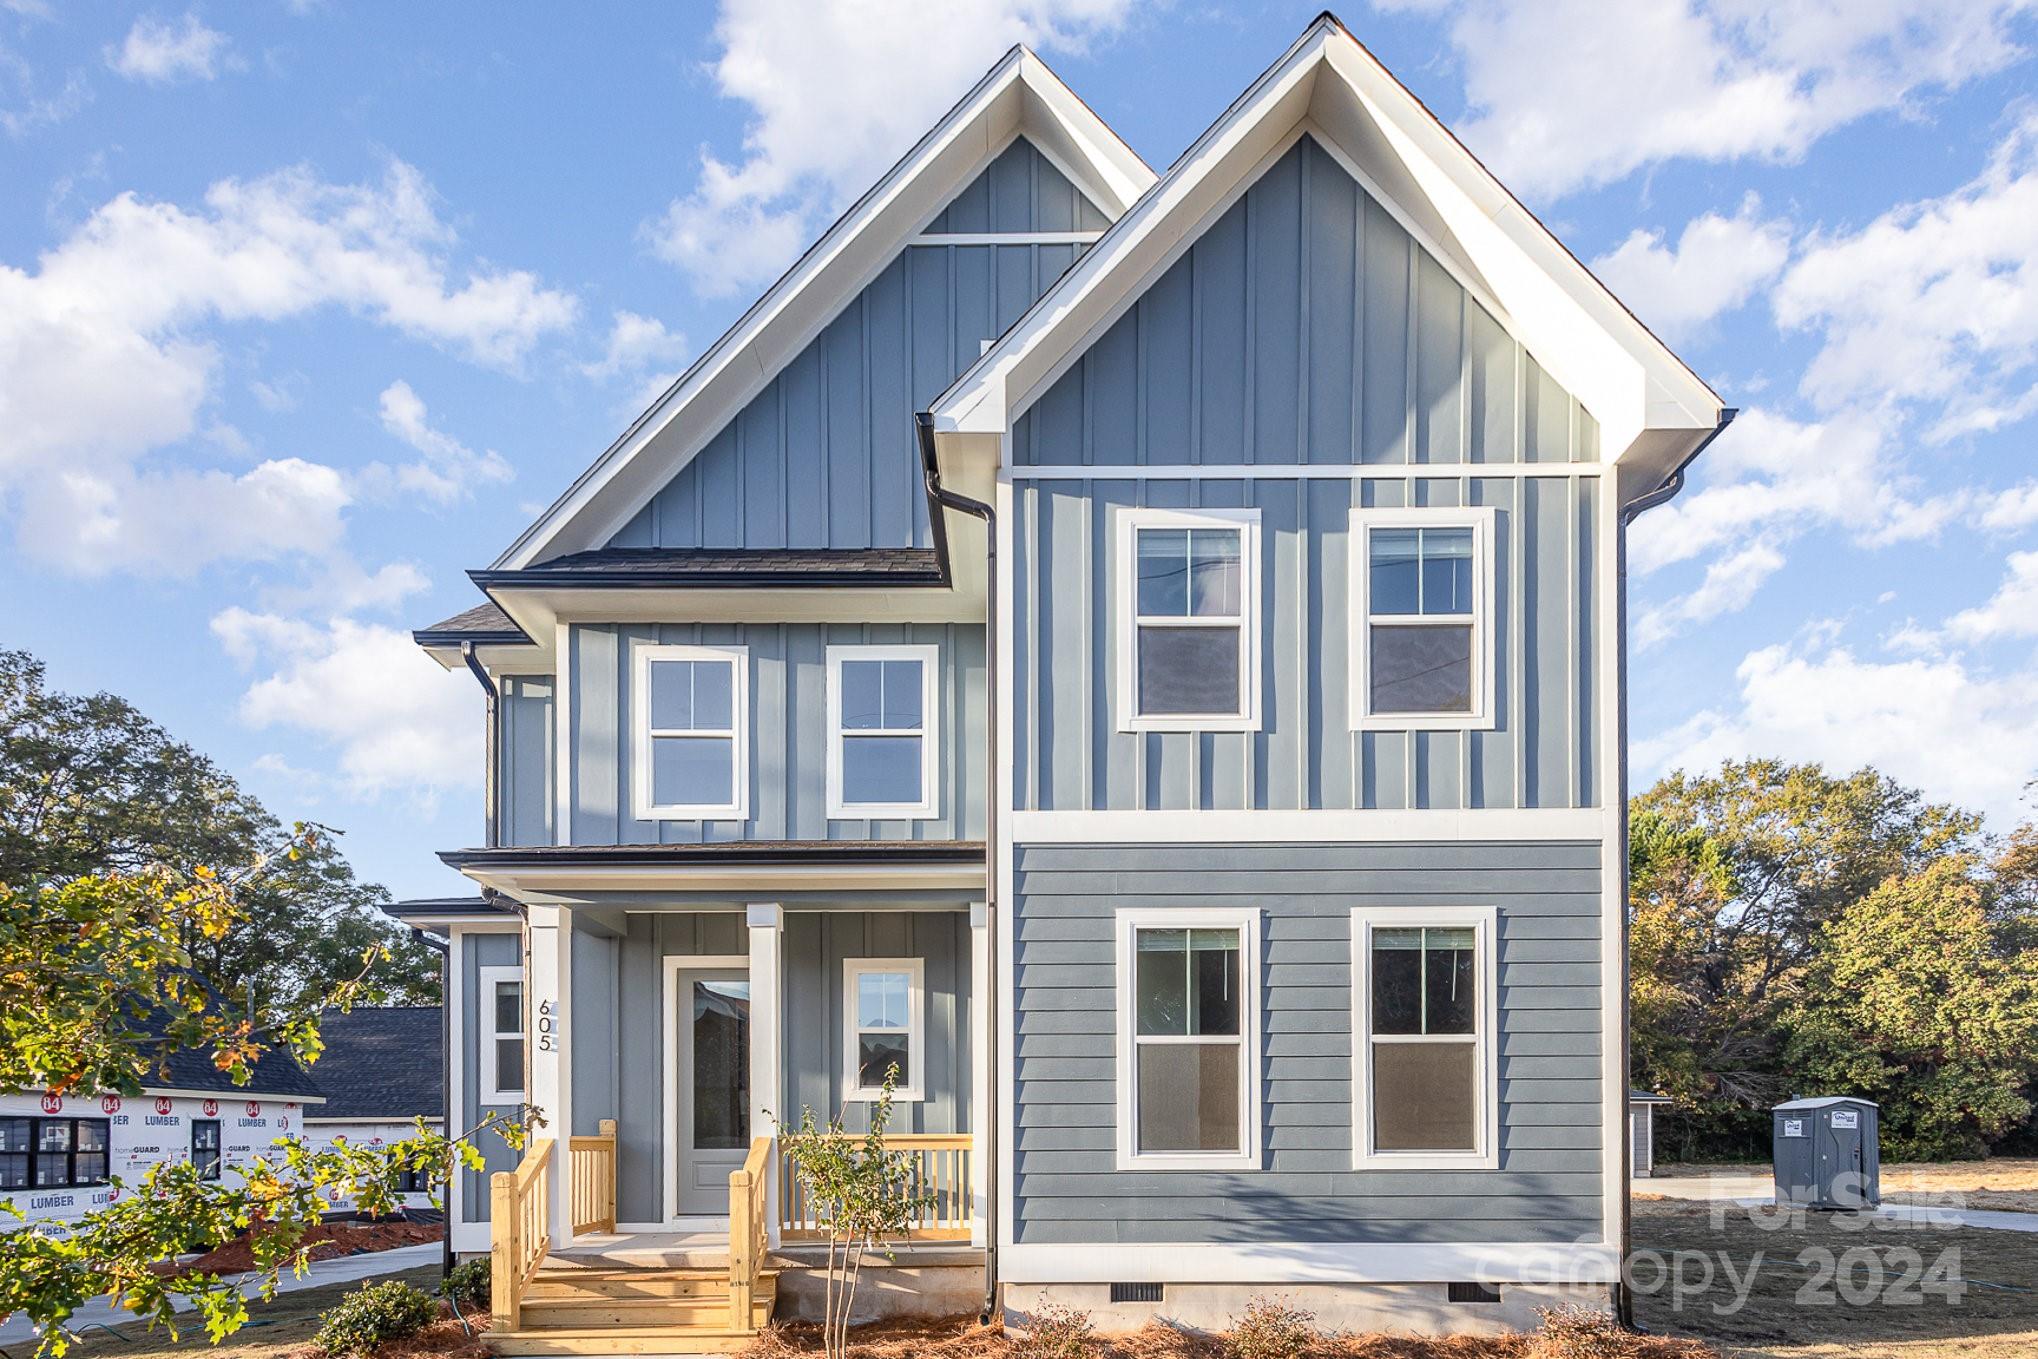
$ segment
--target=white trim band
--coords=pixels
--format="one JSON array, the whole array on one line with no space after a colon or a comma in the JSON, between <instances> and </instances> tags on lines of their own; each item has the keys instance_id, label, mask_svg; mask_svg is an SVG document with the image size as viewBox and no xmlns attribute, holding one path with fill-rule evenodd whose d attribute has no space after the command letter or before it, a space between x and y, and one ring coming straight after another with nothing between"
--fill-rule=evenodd
<instances>
[{"instance_id":1,"label":"white trim band","mask_svg":"<svg viewBox=\"0 0 2038 1359\"><path fill-rule=\"evenodd\" d=\"M1598 842L1604 832L1604 813L1596 808L1568 809L1273 810L1261 811L1201 810L1015 811L1009 817L1012 839L1019 843L1272 843L1541 840Z\"/></svg>"},{"instance_id":2,"label":"white trim band","mask_svg":"<svg viewBox=\"0 0 2038 1359\"><path fill-rule=\"evenodd\" d=\"M1619 1278L1617 1250L1602 1243L1441 1243L1063 1244L1007 1244L1000 1252L1000 1278L1007 1284L1064 1284L1136 1281L1172 1283L1406 1283L1456 1279L1506 1283L1604 1284Z\"/></svg>"}]
</instances>

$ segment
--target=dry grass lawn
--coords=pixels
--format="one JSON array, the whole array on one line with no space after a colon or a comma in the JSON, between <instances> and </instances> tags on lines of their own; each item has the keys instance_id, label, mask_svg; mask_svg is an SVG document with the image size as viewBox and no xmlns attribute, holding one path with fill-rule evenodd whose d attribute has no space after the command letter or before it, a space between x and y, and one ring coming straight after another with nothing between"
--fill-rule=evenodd
<instances>
[{"instance_id":1,"label":"dry grass lawn","mask_svg":"<svg viewBox=\"0 0 2038 1359\"><path fill-rule=\"evenodd\" d=\"M322 1313L367 1281L353 1281L279 1294L271 1303L250 1303L250 1323L218 1346L212 1346L195 1318L184 1318L174 1341L163 1327L150 1330L138 1321L115 1328L118 1339L98 1329L87 1332L84 1344L71 1352L101 1359L191 1359L200 1354L209 1359L322 1359L310 1345ZM446 1318L405 1344L386 1351L382 1359L432 1356L436 1359L482 1359L486 1351L453 1320ZM380 1277L404 1280L427 1292L437 1289L440 1275L436 1265ZM24 1357L32 1347L24 1342L11 1347L8 1353ZM487 1320L485 1313L469 1319L484 1330Z\"/></svg>"},{"instance_id":2,"label":"dry grass lawn","mask_svg":"<svg viewBox=\"0 0 2038 1359\"><path fill-rule=\"evenodd\" d=\"M2038 1233L1874 1223L1845 1214L1800 1214L1771 1230L1762 1229L1763 1216L1731 1205L1715 1205L1682 1201L1636 1203L1633 1224L1634 1247L1681 1264L1688 1286L1681 1301L1669 1286L1643 1293L1653 1274L1638 1260L1636 1319L1652 1332L1701 1338L1730 1355L1770 1359L2030 1359L2038 1354ZM1747 1288L1739 1306L1726 1264ZM1939 1281L1955 1283L1958 1296L1945 1296Z\"/></svg>"}]
</instances>

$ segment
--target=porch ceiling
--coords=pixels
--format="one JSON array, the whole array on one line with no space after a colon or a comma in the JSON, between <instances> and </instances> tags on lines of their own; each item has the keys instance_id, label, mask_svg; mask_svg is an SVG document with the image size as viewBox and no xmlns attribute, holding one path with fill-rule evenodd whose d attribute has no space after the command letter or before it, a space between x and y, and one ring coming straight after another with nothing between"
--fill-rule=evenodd
<instances>
[{"instance_id":1,"label":"porch ceiling","mask_svg":"<svg viewBox=\"0 0 2038 1359\"><path fill-rule=\"evenodd\" d=\"M985 845L980 841L738 841L703 844L500 847L443 851L440 859L475 882L529 903L693 907L726 903L733 906L763 900L820 904L831 899L863 907L872 893L906 904L945 907L980 897L986 884Z\"/></svg>"}]
</instances>

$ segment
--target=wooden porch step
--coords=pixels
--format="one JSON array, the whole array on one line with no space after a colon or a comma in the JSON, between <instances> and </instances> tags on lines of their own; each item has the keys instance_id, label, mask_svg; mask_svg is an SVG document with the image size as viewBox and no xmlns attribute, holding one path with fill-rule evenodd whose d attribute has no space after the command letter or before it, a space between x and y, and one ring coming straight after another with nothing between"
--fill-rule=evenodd
<instances>
[{"instance_id":1,"label":"wooden porch step","mask_svg":"<svg viewBox=\"0 0 2038 1359\"><path fill-rule=\"evenodd\" d=\"M727 1295L728 1268L574 1268L555 1270L547 1266L532 1278L523 1295L526 1304L563 1300L684 1298ZM762 1271L765 1276L775 1280L777 1271Z\"/></svg>"},{"instance_id":2,"label":"wooden porch step","mask_svg":"<svg viewBox=\"0 0 2038 1359\"><path fill-rule=\"evenodd\" d=\"M489 1332L484 1336L491 1352L503 1356L583 1355L726 1354L741 1350L756 1338L757 1330L736 1331L703 1327L618 1327L577 1330L521 1330L503 1333Z\"/></svg>"},{"instance_id":3,"label":"wooden porch step","mask_svg":"<svg viewBox=\"0 0 2038 1359\"><path fill-rule=\"evenodd\" d=\"M759 1271L747 1327L732 1327L729 1312L730 1289L726 1268L626 1267L561 1264L548 1260L524 1289L517 1330L487 1333L487 1347L497 1355L586 1355L715 1354L742 1349L770 1320L775 1306L778 1270Z\"/></svg>"},{"instance_id":4,"label":"wooden porch step","mask_svg":"<svg viewBox=\"0 0 2038 1359\"><path fill-rule=\"evenodd\" d=\"M525 1331L551 1330L568 1331L615 1328L648 1327L726 1328L729 1322L729 1301L726 1289L721 1294L686 1297L664 1297L629 1300L613 1298L584 1298L538 1301L527 1298L521 1308L521 1327ZM770 1321L775 1295L761 1288L753 1298L751 1324L758 1328Z\"/></svg>"}]
</instances>

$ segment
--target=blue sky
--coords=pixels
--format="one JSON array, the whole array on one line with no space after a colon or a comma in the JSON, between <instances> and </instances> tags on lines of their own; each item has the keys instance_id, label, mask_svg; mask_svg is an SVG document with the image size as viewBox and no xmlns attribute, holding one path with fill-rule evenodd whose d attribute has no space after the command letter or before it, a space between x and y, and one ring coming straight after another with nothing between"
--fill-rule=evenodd
<instances>
[{"instance_id":1,"label":"blue sky","mask_svg":"<svg viewBox=\"0 0 2038 1359\"><path fill-rule=\"evenodd\" d=\"M462 890L431 854L479 837L479 690L414 652L407 631L477 601L463 570L485 564L787 260L1013 41L1026 40L1150 162L1162 168L1302 29L1317 7L1090 0L960 0L948 6L782 0L639 6L349 5L336 0L153 7L0 0L0 643L37 652L60 688L115 690L227 765L281 815L336 824L361 872L403 896ZM1628 3L1395 0L1342 12L1356 33L1743 415L1705 457L1683 498L1638 523L1631 542L1631 724L1637 785L1666 768L1755 752L1881 768L2009 826L2032 812L2022 787L2038 773L2038 116L2033 5L1953 0L1632 0Z\"/></svg>"}]
</instances>

